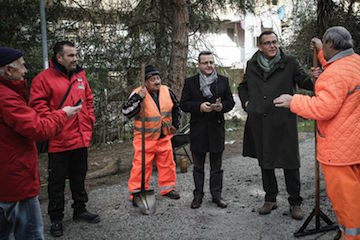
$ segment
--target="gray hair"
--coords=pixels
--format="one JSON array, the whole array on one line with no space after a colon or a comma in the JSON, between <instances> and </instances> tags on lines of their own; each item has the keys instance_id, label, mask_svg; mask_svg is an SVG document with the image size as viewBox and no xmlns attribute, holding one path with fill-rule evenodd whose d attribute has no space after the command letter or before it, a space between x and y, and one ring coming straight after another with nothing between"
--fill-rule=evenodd
<instances>
[{"instance_id":1,"label":"gray hair","mask_svg":"<svg viewBox=\"0 0 360 240\"><path fill-rule=\"evenodd\" d=\"M5 68L6 66L10 66L14 68L18 67L17 66L17 61L18 59L4 66L0 67L0 76L6 79L9 79L9 77L5 75Z\"/></svg>"},{"instance_id":2,"label":"gray hair","mask_svg":"<svg viewBox=\"0 0 360 240\"><path fill-rule=\"evenodd\" d=\"M345 50L351 48L353 48L353 42L352 37L348 30L345 28L341 26L335 26L326 30L326 31L323 36L323 42L326 43L330 41L333 42L334 49L337 50Z\"/></svg>"}]
</instances>

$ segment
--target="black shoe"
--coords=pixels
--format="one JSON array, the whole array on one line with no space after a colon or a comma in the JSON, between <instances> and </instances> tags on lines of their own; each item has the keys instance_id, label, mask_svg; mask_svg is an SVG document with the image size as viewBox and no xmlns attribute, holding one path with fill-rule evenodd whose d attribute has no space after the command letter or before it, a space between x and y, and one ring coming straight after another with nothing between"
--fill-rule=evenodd
<instances>
[{"instance_id":1,"label":"black shoe","mask_svg":"<svg viewBox=\"0 0 360 240\"><path fill-rule=\"evenodd\" d=\"M91 213L86 210L85 211L75 214L74 212L73 219L75 221L83 221L89 223L96 223L100 222L100 218L99 215Z\"/></svg>"},{"instance_id":2,"label":"black shoe","mask_svg":"<svg viewBox=\"0 0 360 240\"><path fill-rule=\"evenodd\" d=\"M225 208L227 207L227 203L221 198L217 198L219 199L212 199L212 202L217 204L217 206L221 208Z\"/></svg>"},{"instance_id":3,"label":"black shoe","mask_svg":"<svg viewBox=\"0 0 360 240\"><path fill-rule=\"evenodd\" d=\"M59 237L63 235L63 228L62 221L60 220L56 220L58 221L51 221L50 234L54 237Z\"/></svg>"},{"instance_id":4,"label":"black shoe","mask_svg":"<svg viewBox=\"0 0 360 240\"><path fill-rule=\"evenodd\" d=\"M199 208L200 207L202 203L202 199L196 198L194 198L191 204L191 208L194 209Z\"/></svg>"},{"instance_id":5,"label":"black shoe","mask_svg":"<svg viewBox=\"0 0 360 240\"><path fill-rule=\"evenodd\" d=\"M180 197L179 192L178 194L175 190L171 190L171 191L164 195L165 196L170 198L171 199L180 199Z\"/></svg>"}]
</instances>

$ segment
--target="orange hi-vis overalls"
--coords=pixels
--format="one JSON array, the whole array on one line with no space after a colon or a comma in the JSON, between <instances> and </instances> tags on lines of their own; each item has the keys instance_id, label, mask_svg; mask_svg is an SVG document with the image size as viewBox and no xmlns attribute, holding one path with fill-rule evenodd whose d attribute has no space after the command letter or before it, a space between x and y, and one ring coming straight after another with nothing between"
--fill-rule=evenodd
<instances>
[{"instance_id":1,"label":"orange hi-vis overalls","mask_svg":"<svg viewBox=\"0 0 360 240\"><path fill-rule=\"evenodd\" d=\"M149 189L149 183L152 172L152 162L154 159L158 172L158 183L161 196L166 194L175 188L176 176L176 167L173 158L173 153L171 141L172 136L170 130L172 123L172 109L173 105L168 88L165 86L161 86L159 92L159 100L160 110L147 90L144 100L145 108L145 189ZM134 124L134 138L133 143L134 151L134 155L130 177L128 183L128 189L130 194L130 198L132 198L132 194L140 191L141 187L142 145L142 137L141 133L142 129L142 108L135 117ZM160 138L161 131L166 137ZM135 92L139 92L141 88L136 88Z\"/></svg>"}]
</instances>

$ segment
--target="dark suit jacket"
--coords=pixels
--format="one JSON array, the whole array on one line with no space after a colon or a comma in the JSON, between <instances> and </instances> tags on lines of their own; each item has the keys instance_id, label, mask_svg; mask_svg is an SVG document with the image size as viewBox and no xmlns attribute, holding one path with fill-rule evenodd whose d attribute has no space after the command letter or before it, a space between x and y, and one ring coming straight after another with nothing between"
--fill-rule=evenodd
<instances>
[{"instance_id":1,"label":"dark suit jacket","mask_svg":"<svg viewBox=\"0 0 360 240\"><path fill-rule=\"evenodd\" d=\"M199 74L186 79L185 80L184 86L180 103L181 110L191 113L190 126L190 150L194 152L222 152L224 149L225 134L224 123L224 116L223 114L231 110L234 106L234 102L229 84L228 78L218 75L218 79L212 83L210 89L214 96L209 99L205 98L200 90L199 78ZM215 103L217 97L221 97L221 101L223 105L223 109L222 112L216 112L204 113L200 112L200 107L201 103L206 102Z\"/></svg>"}]
</instances>

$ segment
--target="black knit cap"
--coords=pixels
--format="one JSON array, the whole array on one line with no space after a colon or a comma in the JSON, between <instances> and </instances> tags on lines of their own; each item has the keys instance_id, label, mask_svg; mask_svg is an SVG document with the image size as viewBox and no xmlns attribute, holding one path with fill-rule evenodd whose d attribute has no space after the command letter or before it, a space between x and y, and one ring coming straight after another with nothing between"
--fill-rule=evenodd
<instances>
[{"instance_id":1,"label":"black knit cap","mask_svg":"<svg viewBox=\"0 0 360 240\"><path fill-rule=\"evenodd\" d=\"M4 47L0 47L0 67L4 66L18 59L23 56L23 53L20 51L12 48Z\"/></svg>"},{"instance_id":2,"label":"black knit cap","mask_svg":"<svg viewBox=\"0 0 360 240\"><path fill-rule=\"evenodd\" d=\"M155 75L159 75L159 71L152 65L147 65L145 68L145 80L146 80L151 77Z\"/></svg>"}]
</instances>

